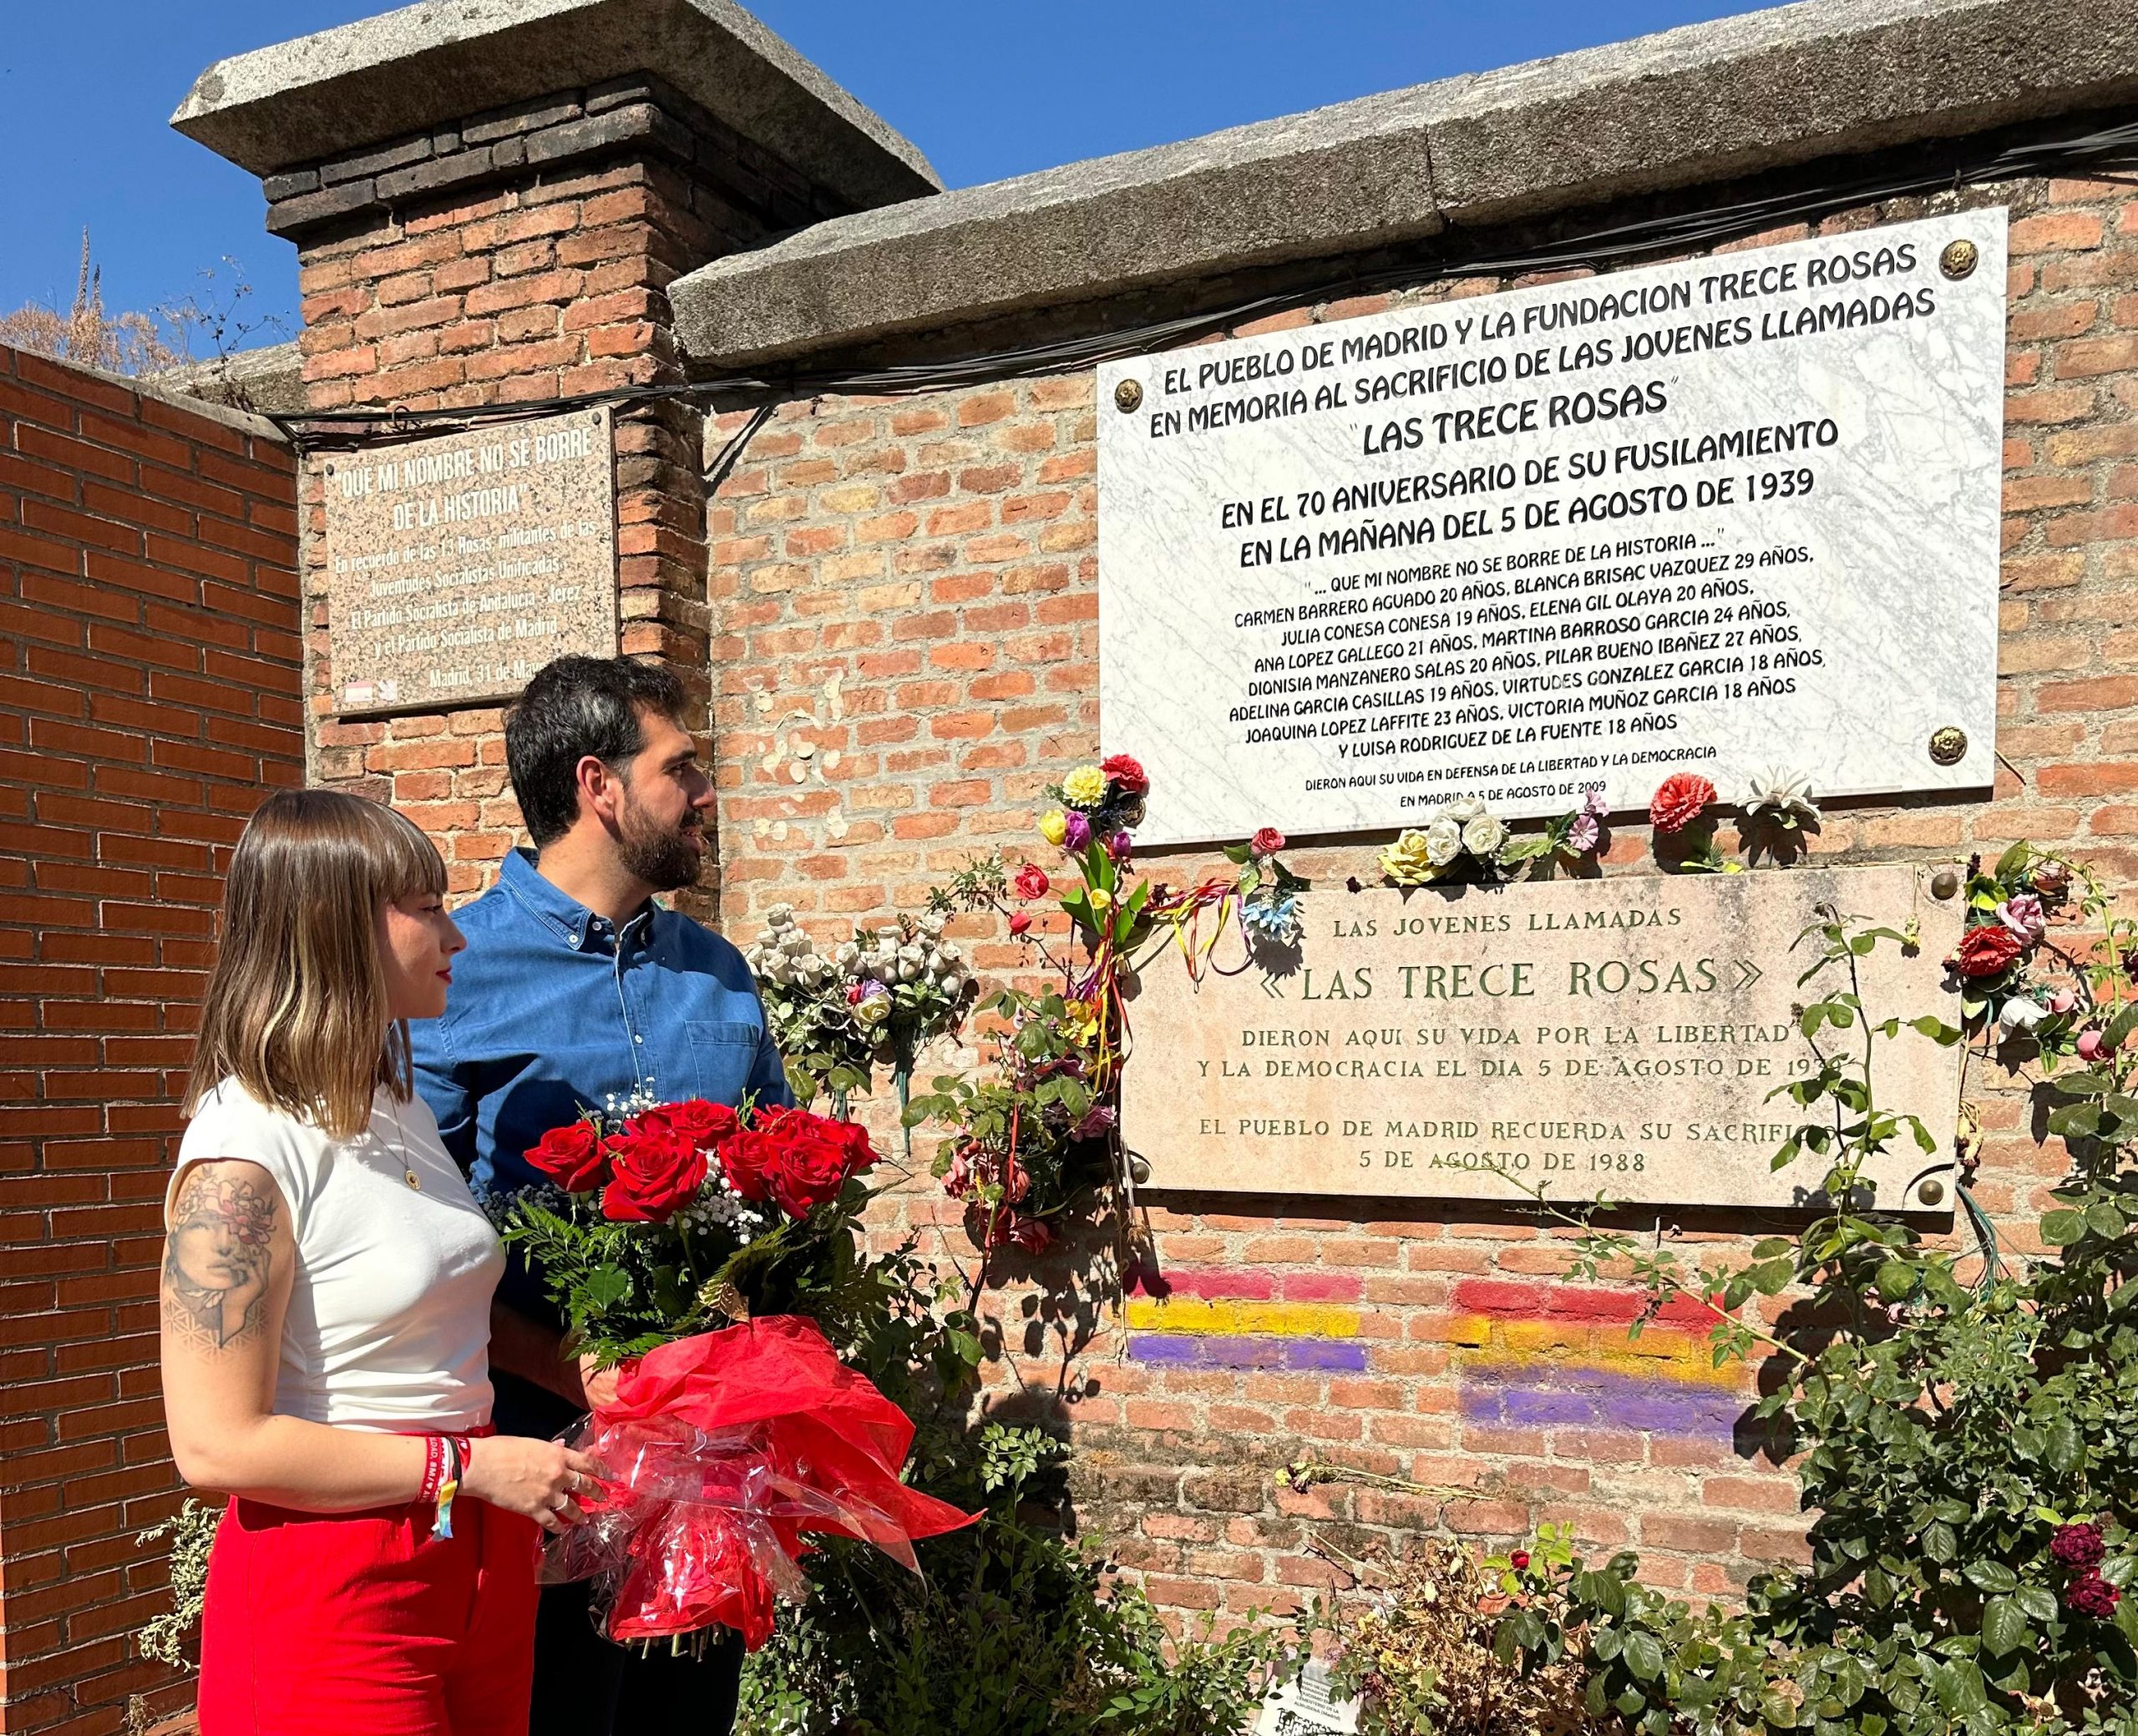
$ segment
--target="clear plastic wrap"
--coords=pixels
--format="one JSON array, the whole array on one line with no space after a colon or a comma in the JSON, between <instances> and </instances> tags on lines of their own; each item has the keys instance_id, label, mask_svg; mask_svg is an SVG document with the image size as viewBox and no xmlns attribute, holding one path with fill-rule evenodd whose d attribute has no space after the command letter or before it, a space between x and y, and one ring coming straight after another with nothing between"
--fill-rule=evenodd
<instances>
[{"instance_id":1,"label":"clear plastic wrap","mask_svg":"<svg viewBox=\"0 0 2138 1736\"><path fill-rule=\"evenodd\" d=\"M594 1414L565 1440L600 1464L600 1491L581 1497L587 1521L552 1538L544 1560L545 1582L595 1579L595 1613L605 1634L622 1643L691 1634L718 1624L736 1627L752 1650L771 1637L776 1597L802 1594L804 1533L837 1534L869 1542L918 1573L913 1541L968 1523L972 1516L905 1486L899 1475L913 1434L910 1422L862 1375L841 1365L815 1323L797 1317L772 1317L663 1346L625 1370L614 1405Z\"/></svg>"}]
</instances>

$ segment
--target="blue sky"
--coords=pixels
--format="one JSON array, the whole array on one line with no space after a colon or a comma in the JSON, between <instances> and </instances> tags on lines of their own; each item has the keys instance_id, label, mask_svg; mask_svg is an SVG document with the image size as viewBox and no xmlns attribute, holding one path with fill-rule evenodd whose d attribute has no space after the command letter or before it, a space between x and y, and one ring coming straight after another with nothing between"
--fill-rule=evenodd
<instances>
[{"instance_id":1,"label":"blue sky","mask_svg":"<svg viewBox=\"0 0 2138 1736\"><path fill-rule=\"evenodd\" d=\"M972 185L1088 156L1153 144L1365 94L1750 9L1742 0L1083 0L1066 7L1005 6L1001 0L759 0L752 10L925 150L949 185ZM188 296L224 300L239 270L252 288L240 317L278 315L294 326L294 251L264 232L256 181L168 129L165 121L201 68L215 58L383 10L366 0L219 0L174 7L165 0L0 0L0 310L71 295L83 227L89 228L111 307L153 307Z\"/></svg>"}]
</instances>

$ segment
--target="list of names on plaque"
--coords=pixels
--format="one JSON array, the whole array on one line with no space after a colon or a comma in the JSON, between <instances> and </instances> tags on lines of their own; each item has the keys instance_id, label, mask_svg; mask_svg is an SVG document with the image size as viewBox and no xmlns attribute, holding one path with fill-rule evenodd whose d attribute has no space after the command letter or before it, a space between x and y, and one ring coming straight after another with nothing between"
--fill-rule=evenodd
<instances>
[{"instance_id":1,"label":"list of names on plaque","mask_svg":"<svg viewBox=\"0 0 2138 1736\"><path fill-rule=\"evenodd\" d=\"M334 458L326 473L326 542L330 577L330 652L337 711L347 716L472 704L514 696L542 665L566 654L616 654L615 492L610 412L601 408L461 433Z\"/></svg>"},{"instance_id":2,"label":"list of names on plaque","mask_svg":"<svg viewBox=\"0 0 2138 1736\"><path fill-rule=\"evenodd\" d=\"M1123 1074L1122 1134L1158 1187L1296 1196L1362 1195L1515 1201L1515 1182L1569 1203L1592 1199L1723 1206L1800 1205L1825 1173L1810 1154L1777 1172L1771 1163L1800 1117L1775 1091L1816 1065L1795 1010L1850 982L1843 974L1797 983L1816 955L1799 937L1825 906L1920 929L1913 949L1887 940L1857 961L1858 990L1874 1024L1897 1015L1902 1029L1877 1043L1875 1074L1881 1106L1920 1116L1933 1142L1928 1154L1904 1134L1872 1172L1882 1206L1923 1210L1919 1184L1950 1169L1960 1054L1906 1025L1927 1014L1957 1026L1960 1011L1941 962L1960 937L1958 901L1937 901L1913 866L1720 877L1640 877L1400 893L1392 888L1310 893L1297 968L1188 974L1168 941L1143 969L1132 1008L1136 1057Z\"/></svg>"},{"instance_id":3,"label":"list of names on plaque","mask_svg":"<svg viewBox=\"0 0 2138 1736\"><path fill-rule=\"evenodd\" d=\"M1480 797L1508 818L1558 814L1596 787L1619 809L1640 806L1669 770L1702 771L1730 798L1777 761L1832 795L1987 786L1993 779L2004 357L2004 214L1982 211L1426 306L1106 365L1100 371L1101 726L1107 750L1139 755L1155 775L1145 837L1158 843L1241 838L1265 822L1299 834L1401 826L1459 797ZM1953 728L1967 738L1958 757L1932 756L1930 737Z\"/></svg>"}]
</instances>

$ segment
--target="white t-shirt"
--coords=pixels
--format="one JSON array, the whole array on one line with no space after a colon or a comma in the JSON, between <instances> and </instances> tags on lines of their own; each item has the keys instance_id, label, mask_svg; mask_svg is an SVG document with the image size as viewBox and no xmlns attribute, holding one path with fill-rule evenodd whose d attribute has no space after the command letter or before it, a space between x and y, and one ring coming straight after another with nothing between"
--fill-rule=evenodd
<instances>
[{"instance_id":1,"label":"white t-shirt","mask_svg":"<svg viewBox=\"0 0 2138 1736\"><path fill-rule=\"evenodd\" d=\"M368 1129L345 1141L256 1099L232 1078L201 1101L185 1131L165 1203L166 1220L188 1167L205 1160L236 1158L260 1165L276 1182L291 1219L297 1263L282 1335L273 1411L318 1423L403 1432L462 1432L487 1424L494 1399L488 1365L490 1301L505 1264L501 1243L440 1141L433 1113L419 1096L398 1104L383 1086L375 1093Z\"/></svg>"}]
</instances>

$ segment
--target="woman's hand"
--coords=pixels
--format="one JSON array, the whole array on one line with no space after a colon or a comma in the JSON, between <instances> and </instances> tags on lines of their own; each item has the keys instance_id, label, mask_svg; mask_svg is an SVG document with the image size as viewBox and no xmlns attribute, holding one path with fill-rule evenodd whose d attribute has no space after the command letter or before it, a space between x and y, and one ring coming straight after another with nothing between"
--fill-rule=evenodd
<instances>
[{"instance_id":1,"label":"woman's hand","mask_svg":"<svg viewBox=\"0 0 2138 1736\"><path fill-rule=\"evenodd\" d=\"M560 1531L580 1522L585 1516L572 1497L595 1485L597 1466L589 1456L552 1441L514 1436L494 1435L471 1440L461 1481L462 1492L493 1506L533 1519L547 1531Z\"/></svg>"}]
</instances>

